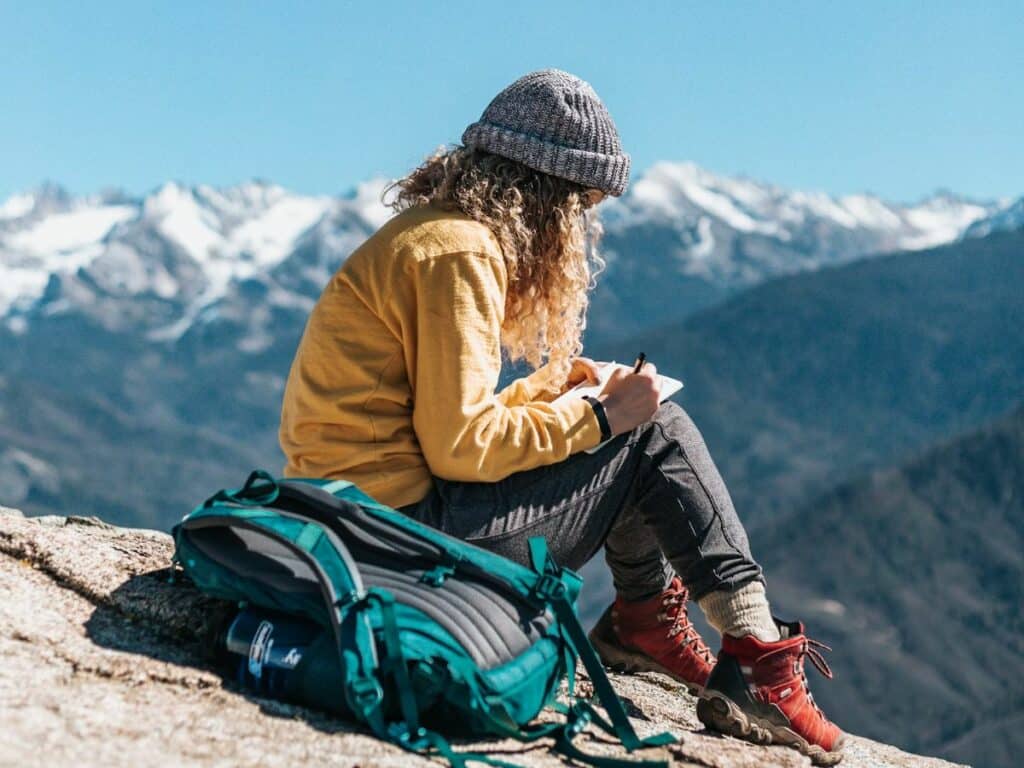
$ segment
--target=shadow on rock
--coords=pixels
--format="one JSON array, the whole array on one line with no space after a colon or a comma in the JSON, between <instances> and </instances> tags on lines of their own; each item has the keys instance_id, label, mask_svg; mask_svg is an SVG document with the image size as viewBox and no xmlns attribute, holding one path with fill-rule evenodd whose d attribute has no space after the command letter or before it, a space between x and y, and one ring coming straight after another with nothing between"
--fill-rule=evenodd
<instances>
[{"instance_id":1,"label":"shadow on rock","mask_svg":"<svg viewBox=\"0 0 1024 768\"><path fill-rule=\"evenodd\" d=\"M283 701L257 696L237 681L237 656L230 656L221 649L221 637L238 610L234 603L209 598L201 593L179 573L170 581L171 569L163 568L131 576L110 593L110 604L99 605L84 624L88 637L99 646L122 652L145 656L155 661L214 674L220 678L222 687L252 702L266 715L288 719L299 719L325 734L352 733L372 734L360 725L325 712ZM478 738L453 738L451 743L496 756L522 754L541 748L535 745L481 743ZM164 675L163 682L173 682L170 676Z\"/></svg>"},{"instance_id":2,"label":"shadow on rock","mask_svg":"<svg viewBox=\"0 0 1024 768\"><path fill-rule=\"evenodd\" d=\"M132 576L115 588L110 595L110 604L98 606L84 624L88 637L99 646L122 652L141 655L162 663L183 666L214 674L221 678L223 687L253 702L267 715L292 719L299 718L321 731L328 733L349 733L362 731L357 725L308 708L255 695L234 680L236 669L231 658L219 648L221 635L237 611L235 604L206 597L178 573L171 583L169 567Z\"/></svg>"}]
</instances>

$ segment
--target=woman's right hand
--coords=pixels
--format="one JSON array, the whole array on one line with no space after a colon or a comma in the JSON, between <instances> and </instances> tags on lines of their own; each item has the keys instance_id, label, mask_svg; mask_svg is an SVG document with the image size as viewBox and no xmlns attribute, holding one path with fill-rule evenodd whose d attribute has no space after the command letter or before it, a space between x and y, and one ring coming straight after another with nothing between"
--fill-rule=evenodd
<instances>
[{"instance_id":1,"label":"woman's right hand","mask_svg":"<svg viewBox=\"0 0 1024 768\"><path fill-rule=\"evenodd\" d=\"M612 434L615 435L629 431L650 420L658 408L660 391L657 381L657 373L655 365L646 361L640 372L635 374L624 368L617 368L612 374L598 398L603 404Z\"/></svg>"}]
</instances>

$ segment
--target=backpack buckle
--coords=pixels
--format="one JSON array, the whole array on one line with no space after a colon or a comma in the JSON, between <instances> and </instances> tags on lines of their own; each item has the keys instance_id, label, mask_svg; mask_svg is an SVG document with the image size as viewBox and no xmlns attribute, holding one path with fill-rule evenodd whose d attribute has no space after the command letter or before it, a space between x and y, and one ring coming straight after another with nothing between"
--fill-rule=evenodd
<instances>
[{"instance_id":1,"label":"backpack buckle","mask_svg":"<svg viewBox=\"0 0 1024 768\"><path fill-rule=\"evenodd\" d=\"M423 573L419 581L433 587L440 587L448 577L453 575L456 571L458 566L463 562L463 558L455 555L450 552L445 552L442 557L440 562L431 569Z\"/></svg>"},{"instance_id":2,"label":"backpack buckle","mask_svg":"<svg viewBox=\"0 0 1024 768\"><path fill-rule=\"evenodd\" d=\"M551 601L565 598L567 594L567 590L565 585L558 576L550 573L544 573L539 578L534 588L535 593L542 599L547 601Z\"/></svg>"},{"instance_id":3,"label":"backpack buckle","mask_svg":"<svg viewBox=\"0 0 1024 768\"><path fill-rule=\"evenodd\" d=\"M433 587L439 587L443 584L447 577L454 573L454 568L448 565L443 564L439 564L432 569L423 573L419 581Z\"/></svg>"},{"instance_id":4,"label":"backpack buckle","mask_svg":"<svg viewBox=\"0 0 1024 768\"><path fill-rule=\"evenodd\" d=\"M362 677L351 680L348 685L348 697L351 705L357 710L357 714L364 714L373 710L383 701L384 696L382 688L373 677Z\"/></svg>"}]
</instances>

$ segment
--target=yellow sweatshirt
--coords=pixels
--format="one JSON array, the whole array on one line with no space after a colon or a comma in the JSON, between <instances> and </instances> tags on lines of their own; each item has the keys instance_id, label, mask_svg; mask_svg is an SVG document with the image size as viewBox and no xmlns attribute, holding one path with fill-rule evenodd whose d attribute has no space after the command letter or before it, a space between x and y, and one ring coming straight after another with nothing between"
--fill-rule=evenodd
<instances>
[{"instance_id":1,"label":"yellow sweatshirt","mask_svg":"<svg viewBox=\"0 0 1024 768\"><path fill-rule=\"evenodd\" d=\"M600 442L600 426L590 405L580 397L553 404L562 382L551 382L547 365L495 392L501 368L500 337L508 278L498 239L488 227L459 212L420 205L397 214L355 250L328 283L310 315L289 373L283 399L279 440L287 461L283 475L350 480L380 502L395 508L421 500L431 488L431 474L450 480L495 482L512 473L554 463Z\"/></svg>"}]
</instances>

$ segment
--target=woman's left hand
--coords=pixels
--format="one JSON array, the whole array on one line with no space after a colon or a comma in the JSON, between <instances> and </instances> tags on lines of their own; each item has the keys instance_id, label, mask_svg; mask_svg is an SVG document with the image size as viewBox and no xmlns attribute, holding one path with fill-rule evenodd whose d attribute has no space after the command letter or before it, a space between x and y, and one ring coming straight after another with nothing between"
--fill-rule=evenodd
<instances>
[{"instance_id":1,"label":"woman's left hand","mask_svg":"<svg viewBox=\"0 0 1024 768\"><path fill-rule=\"evenodd\" d=\"M591 384L596 384L599 380L599 370L596 364L592 359L584 357L574 357L572 360L572 366L566 381L561 390L560 394L585 381Z\"/></svg>"}]
</instances>

